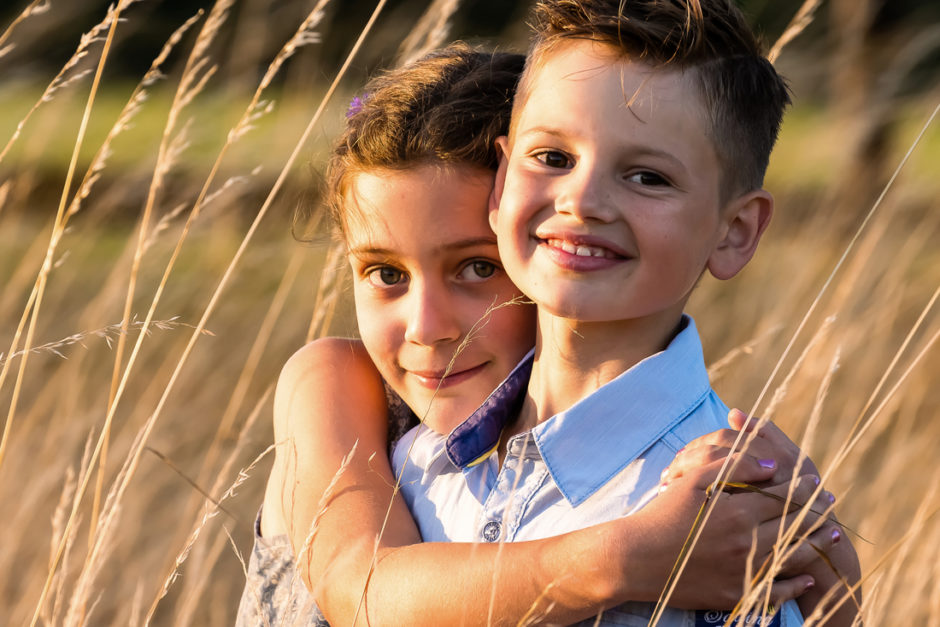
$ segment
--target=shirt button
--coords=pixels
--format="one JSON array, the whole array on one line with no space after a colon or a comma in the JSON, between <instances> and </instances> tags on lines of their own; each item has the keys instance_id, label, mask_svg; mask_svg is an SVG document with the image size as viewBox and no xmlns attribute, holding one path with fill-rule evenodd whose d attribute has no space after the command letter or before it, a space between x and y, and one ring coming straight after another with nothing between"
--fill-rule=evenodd
<instances>
[{"instance_id":1,"label":"shirt button","mask_svg":"<svg viewBox=\"0 0 940 627\"><path fill-rule=\"evenodd\" d=\"M497 521L490 521L484 526L482 535L484 540L487 542L494 542L498 540L501 532L501 524Z\"/></svg>"}]
</instances>

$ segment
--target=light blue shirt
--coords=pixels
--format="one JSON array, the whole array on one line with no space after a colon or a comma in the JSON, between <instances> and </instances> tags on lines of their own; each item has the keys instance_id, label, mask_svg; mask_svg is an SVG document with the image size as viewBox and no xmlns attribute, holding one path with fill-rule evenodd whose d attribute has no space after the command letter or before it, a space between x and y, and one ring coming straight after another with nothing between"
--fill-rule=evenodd
<instances>
[{"instance_id":1,"label":"light blue shirt","mask_svg":"<svg viewBox=\"0 0 940 627\"><path fill-rule=\"evenodd\" d=\"M728 409L711 389L697 331L691 318L684 315L681 330L665 350L647 358L568 409L509 440L502 469L493 451L503 426L517 415L531 370L531 352L477 411L447 437L420 425L405 435L393 449L393 464L401 479L402 492L425 541L495 542L538 539L565 533L636 512L657 495L660 475L681 448L695 438L727 426ZM600 622L586 621L585 625L646 625L654 606L648 603L629 603L605 612ZM705 625L705 613L669 609L659 624L686 627ZM802 624L797 606L790 601L778 615L784 627Z\"/></svg>"}]
</instances>

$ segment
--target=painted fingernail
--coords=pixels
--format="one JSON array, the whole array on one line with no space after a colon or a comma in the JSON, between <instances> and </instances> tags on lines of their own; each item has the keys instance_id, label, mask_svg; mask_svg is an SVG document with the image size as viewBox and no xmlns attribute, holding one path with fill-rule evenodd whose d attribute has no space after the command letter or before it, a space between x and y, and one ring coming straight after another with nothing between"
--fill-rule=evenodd
<instances>
[{"instance_id":1,"label":"painted fingernail","mask_svg":"<svg viewBox=\"0 0 940 627\"><path fill-rule=\"evenodd\" d=\"M826 495L830 503L830 504L834 504L836 499L835 500L835 496L830 492L827 492Z\"/></svg>"},{"instance_id":2,"label":"painted fingernail","mask_svg":"<svg viewBox=\"0 0 940 627\"><path fill-rule=\"evenodd\" d=\"M659 487L659 493L662 493L666 491L668 485L668 481L661 483Z\"/></svg>"},{"instance_id":3,"label":"painted fingernail","mask_svg":"<svg viewBox=\"0 0 940 627\"><path fill-rule=\"evenodd\" d=\"M776 464L775 460L771 459L758 459L758 463L762 468L767 469L772 469L776 468Z\"/></svg>"},{"instance_id":4,"label":"painted fingernail","mask_svg":"<svg viewBox=\"0 0 940 627\"><path fill-rule=\"evenodd\" d=\"M836 528L837 529L833 529L831 536L832 536L832 541L834 544L839 542L841 539L841 534L840 530Z\"/></svg>"},{"instance_id":5,"label":"painted fingernail","mask_svg":"<svg viewBox=\"0 0 940 627\"><path fill-rule=\"evenodd\" d=\"M813 480L815 485L818 486L820 483L820 478L817 476L813 476Z\"/></svg>"},{"instance_id":6,"label":"painted fingernail","mask_svg":"<svg viewBox=\"0 0 940 627\"><path fill-rule=\"evenodd\" d=\"M804 590L805 591L806 591L812 588L815 584L814 580L811 579L805 583Z\"/></svg>"}]
</instances>

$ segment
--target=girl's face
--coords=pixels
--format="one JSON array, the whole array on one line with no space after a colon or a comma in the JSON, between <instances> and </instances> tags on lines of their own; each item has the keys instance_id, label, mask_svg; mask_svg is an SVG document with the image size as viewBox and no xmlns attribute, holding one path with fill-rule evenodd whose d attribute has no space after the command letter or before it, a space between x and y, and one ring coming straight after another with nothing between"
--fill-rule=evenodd
<instances>
[{"instance_id":1,"label":"girl's face","mask_svg":"<svg viewBox=\"0 0 940 627\"><path fill-rule=\"evenodd\" d=\"M491 172L467 166L428 164L404 170L383 170L353 175L347 195L346 240L354 278L354 292L359 330L365 346L383 378L431 428L445 434L473 412L506 376L534 343L535 318L533 306L512 302L522 297L501 268L495 236L487 222L487 203L494 179Z\"/></svg>"}]
</instances>

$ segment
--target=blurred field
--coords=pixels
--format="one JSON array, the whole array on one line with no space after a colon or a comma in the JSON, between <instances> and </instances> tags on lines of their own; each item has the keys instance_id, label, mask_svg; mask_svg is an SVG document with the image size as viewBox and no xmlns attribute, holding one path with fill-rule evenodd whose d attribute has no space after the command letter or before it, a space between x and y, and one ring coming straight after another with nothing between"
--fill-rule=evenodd
<instances>
[{"instance_id":1,"label":"blurred field","mask_svg":"<svg viewBox=\"0 0 940 627\"><path fill-rule=\"evenodd\" d=\"M271 456L258 457L271 445L271 390L281 365L309 336L356 333L340 258L332 253L327 232L314 245L299 245L290 234L296 206L315 208L317 171L367 64L391 61L403 32L395 19L377 23L372 61L353 66L273 196L272 191L339 64L315 65L317 42L303 41L266 90L249 129L228 147L227 136L248 107L256 84L229 70L238 59L218 54L201 17L177 44L135 116L107 139L138 79L103 75L68 195L62 193L93 76L76 77L30 114L53 75L35 75L0 84L0 151L28 114L30 118L0 161L0 414L5 427L0 462L0 514L5 524L0 557L0 624L28 624L39 607L38 621L50 624L135 624L188 625L231 625L243 583L239 554L246 555ZM690 308L701 329L716 387L728 403L772 417L817 460L844 522L871 542L855 539L866 579L864 616L868 625L940 625L940 464L940 395L936 291L940 289L939 126L933 122L834 276L766 391L761 394L781 355L885 185L940 100L934 64L910 70L923 88L884 92L876 79L863 109L851 109L818 95L818 48L797 38L778 62L794 83L797 105L789 115L766 182L778 200L774 221L753 263L731 283L703 280ZM219 37L244 37L264 10L233 12L218 27ZM17 28L42 38L44 15L30 15L0 43L0 73L6 44L17 41ZM314 4L308 1L268 57L259 56L255 81ZM108 30L104 27L77 68L95 70ZM308 29L326 38L344 18L341 8ZM192 101L182 107L173 94L190 71ZM224 150L206 202L196 202L217 157ZM185 66L198 38L205 43L204 65ZM103 430L110 431L97 458L104 466L87 464ZM155 298L149 330L127 366ZM106 163L92 166L104 141L111 145ZM73 200L89 167L97 179ZM879 150L863 158L874 128ZM204 332L194 329L209 306ZM109 54L122 55L119 39Z\"/></svg>"}]
</instances>

